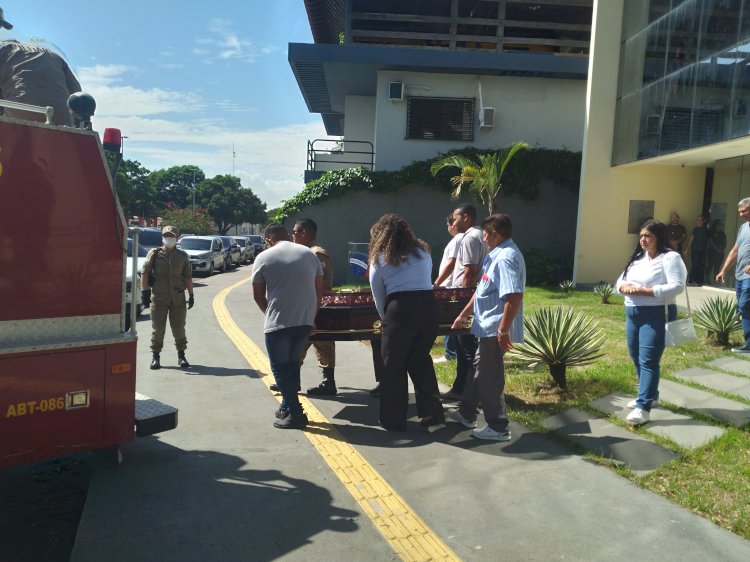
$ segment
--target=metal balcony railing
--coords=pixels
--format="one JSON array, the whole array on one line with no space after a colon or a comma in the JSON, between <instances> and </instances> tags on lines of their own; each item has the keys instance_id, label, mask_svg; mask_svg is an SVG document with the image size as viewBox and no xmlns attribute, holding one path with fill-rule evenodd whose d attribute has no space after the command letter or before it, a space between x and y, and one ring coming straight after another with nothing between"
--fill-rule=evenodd
<instances>
[{"instance_id":1,"label":"metal balcony railing","mask_svg":"<svg viewBox=\"0 0 750 562\"><path fill-rule=\"evenodd\" d=\"M307 142L307 166L305 176L305 181L319 177L323 172L350 168L363 167L371 171L374 169L374 148L372 143L368 141L325 139L315 139Z\"/></svg>"}]
</instances>

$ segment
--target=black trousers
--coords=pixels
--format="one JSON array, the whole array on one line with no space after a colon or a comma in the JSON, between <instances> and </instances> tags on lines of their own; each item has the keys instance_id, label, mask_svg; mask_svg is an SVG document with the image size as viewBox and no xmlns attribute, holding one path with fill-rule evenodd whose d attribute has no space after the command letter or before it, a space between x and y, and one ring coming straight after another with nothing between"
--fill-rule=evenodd
<instances>
[{"instance_id":1,"label":"black trousers","mask_svg":"<svg viewBox=\"0 0 750 562\"><path fill-rule=\"evenodd\" d=\"M478 344L477 338L471 334L456 335L456 351L457 355L456 374L456 378L452 386L452 391L459 395L463 394L467 379L472 368Z\"/></svg>"},{"instance_id":2,"label":"black trousers","mask_svg":"<svg viewBox=\"0 0 750 562\"><path fill-rule=\"evenodd\" d=\"M385 310L381 347L381 352L384 366L381 377L380 424L388 430L404 430L406 425L408 402L408 389L407 372L414 386L418 417L443 416L442 404L439 399L439 391L430 351L438 333L437 304L432 290L395 293L389 295Z\"/></svg>"}]
</instances>

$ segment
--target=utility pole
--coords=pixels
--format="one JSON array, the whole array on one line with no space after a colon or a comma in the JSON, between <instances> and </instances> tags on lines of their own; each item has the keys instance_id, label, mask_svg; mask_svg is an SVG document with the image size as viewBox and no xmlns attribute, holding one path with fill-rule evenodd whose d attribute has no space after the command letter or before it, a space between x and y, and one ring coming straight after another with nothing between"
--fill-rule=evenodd
<instances>
[{"instance_id":1,"label":"utility pole","mask_svg":"<svg viewBox=\"0 0 750 562\"><path fill-rule=\"evenodd\" d=\"M233 141L232 152L232 174L234 177L235 173L235 156L236 158L235 145Z\"/></svg>"},{"instance_id":2,"label":"utility pole","mask_svg":"<svg viewBox=\"0 0 750 562\"><path fill-rule=\"evenodd\" d=\"M195 183L196 185L195 178L195 168L193 171L193 176L192 187L191 192L192 190L192 209L194 213L195 211Z\"/></svg>"}]
</instances>

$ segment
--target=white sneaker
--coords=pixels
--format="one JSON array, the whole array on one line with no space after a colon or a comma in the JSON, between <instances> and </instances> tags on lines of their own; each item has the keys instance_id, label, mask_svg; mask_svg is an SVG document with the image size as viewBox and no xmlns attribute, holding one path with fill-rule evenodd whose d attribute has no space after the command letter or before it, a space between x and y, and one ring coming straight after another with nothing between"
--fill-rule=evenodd
<instances>
[{"instance_id":1,"label":"white sneaker","mask_svg":"<svg viewBox=\"0 0 750 562\"><path fill-rule=\"evenodd\" d=\"M457 408L446 410L445 417L450 420L462 424L464 427L472 429L477 427L477 422L466 419L460 412Z\"/></svg>"},{"instance_id":2,"label":"white sneaker","mask_svg":"<svg viewBox=\"0 0 750 562\"><path fill-rule=\"evenodd\" d=\"M471 436L479 439L499 441L509 441L511 438L511 434L509 430L504 432L498 432L492 429L488 426L485 426L481 429L474 429Z\"/></svg>"},{"instance_id":3,"label":"white sneaker","mask_svg":"<svg viewBox=\"0 0 750 562\"><path fill-rule=\"evenodd\" d=\"M627 403L627 408L632 409L636 408L637 403L637 399L633 399ZM657 400L652 401L652 407L658 406L659 402L658 398Z\"/></svg>"},{"instance_id":4,"label":"white sneaker","mask_svg":"<svg viewBox=\"0 0 750 562\"><path fill-rule=\"evenodd\" d=\"M626 418L626 422L632 425L638 426L649 422L650 418L650 414L646 411L639 408L635 408L632 412L630 412Z\"/></svg>"}]
</instances>

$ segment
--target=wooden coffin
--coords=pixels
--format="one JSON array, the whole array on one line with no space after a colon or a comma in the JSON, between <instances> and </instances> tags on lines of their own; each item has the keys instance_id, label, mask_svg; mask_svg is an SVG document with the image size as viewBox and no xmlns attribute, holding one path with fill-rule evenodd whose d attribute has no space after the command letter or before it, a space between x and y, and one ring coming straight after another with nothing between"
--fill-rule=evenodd
<instances>
[{"instance_id":1,"label":"wooden coffin","mask_svg":"<svg viewBox=\"0 0 750 562\"><path fill-rule=\"evenodd\" d=\"M345 341L378 339L380 335L380 318L376 309L372 293L368 291L325 293L321 301L321 307L316 319L316 333L309 338L313 340L330 340ZM469 330L451 330L452 323L471 298L475 289L459 288L451 289L439 288L434 290L438 307L439 335L467 333Z\"/></svg>"}]
</instances>

